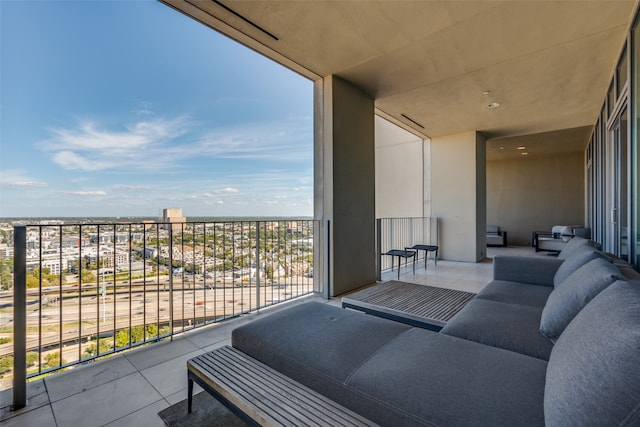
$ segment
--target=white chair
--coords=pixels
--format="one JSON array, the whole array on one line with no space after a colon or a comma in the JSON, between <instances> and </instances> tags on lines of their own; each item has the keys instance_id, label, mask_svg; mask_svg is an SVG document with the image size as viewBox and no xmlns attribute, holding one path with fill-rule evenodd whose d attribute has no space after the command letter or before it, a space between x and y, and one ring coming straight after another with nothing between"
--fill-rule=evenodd
<instances>
[{"instance_id":1,"label":"white chair","mask_svg":"<svg viewBox=\"0 0 640 427\"><path fill-rule=\"evenodd\" d=\"M558 253L563 249L566 244L574 235L574 228L581 228L581 226L564 225L557 225L552 227L551 232L539 232L541 231L534 232L534 237L533 237L535 249L536 252L541 251L546 251Z\"/></svg>"}]
</instances>

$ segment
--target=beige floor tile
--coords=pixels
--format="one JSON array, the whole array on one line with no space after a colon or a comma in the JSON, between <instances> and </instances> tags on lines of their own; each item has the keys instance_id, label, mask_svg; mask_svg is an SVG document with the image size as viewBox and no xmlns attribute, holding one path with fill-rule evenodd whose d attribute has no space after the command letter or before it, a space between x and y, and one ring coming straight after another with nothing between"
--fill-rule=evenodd
<instances>
[{"instance_id":1,"label":"beige floor tile","mask_svg":"<svg viewBox=\"0 0 640 427\"><path fill-rule=\"evenodd\" d=\"M187 387L187 371L186 364L187 360L205 352L202 350L198 350L178 357L169 361L159 364L141 371L141 373L154 388L165 398Z\"/></svg>"},{"instance_id":2,"label":"beige floor tile","mask_svg":"<svg viewBox=\"0 0 640 427\"><path fill-rule=\"evenodd\" d=\"M217 342L216 343L206 347L202 351L207 352L214 350L223 346L229 345L230 346L232 341L230 336L228 336L225 340Z\"/></svg>"},{"instance_id":3,"label":"beige floor tile","mask_svg":"<svg viewBox=\"0 0 640 427\"><path fill-rule=\"evenodd\" d=\"M164 399L162 399L138 410L126 416L107 424L106 427L165 427L164 423L157 413L171 405Z\"/></svg>"},{"instance_id":4,"label":"beige floor tile","mask_svg":"<svg viewBox=\"0 0 640 427\"><path fill-rule=\"evenodd\" d=\"M148 346L125 353L125 356L137 370L141 371L148 368L171 360L182 355L190 353L200 349L184 336L152 344Z\"/></svg>"},{"instance_id":5,"label":"beige floor tile","mask_svg":"<svg viewBox=\"0 0 640 427\"><path fill-rule=\"evenodd\" d=\"M73 369L46 378L45 381L51 402L55 402L85 391L136 372L136 368L122 355L118 355L84 365L77 366Z\"/></svg>"},{"instance_id":6,"label":"beige floor tile","mask_svg":"<svg viewBox=\"0 0 640 427\"><path fill-rule=\"evenodd\" d=\"M137 372L121 378L53 403L52 406L58 427L74 427L81 426L85 427L100 426L119 419L162 399L160 395L145 379L141 374Z\"/></svg>"},{"instance_id":7,"label":"beige floor tile","mask_svg":"<svg viewBox=\"0 0 640 427\"><path fill-rule=\"evenodd\" d=\"M56 426L56 422L50 405L46 405L41 407L21 414L21 415L2 421L1 423L3 427L25 427L36 426L40 427L51 426Z\"/></svg>"},{"instance_id":8,"label":"beige floor tile","mask_svg":"<svg viewBox=\"0 0 640 427\"><path fill-rule=\"evenodd\" d=\"M188 391L186 387L171 395L166 397L166 399L169 403L171 405L175 404L184 400L188 398ZM194 396L199 393L204 391L198 384L194 382L194 390L193 392Z\"/></svg>"},{"instance_id":9,"label":"beige floor tile","mask_svg":"<svg viewBox=\"0 0 640 427\"><path fill-rule=\"evenodd\" d=\"M27 394L27 403L25 407L16 411L12 411L13 399L13 389L3 390L0 394L0 422L20 415L33 410L37 409L50 403L49 397L43 380L39 380L28 383L26 388Z\"/></svg>"}]
</instances>

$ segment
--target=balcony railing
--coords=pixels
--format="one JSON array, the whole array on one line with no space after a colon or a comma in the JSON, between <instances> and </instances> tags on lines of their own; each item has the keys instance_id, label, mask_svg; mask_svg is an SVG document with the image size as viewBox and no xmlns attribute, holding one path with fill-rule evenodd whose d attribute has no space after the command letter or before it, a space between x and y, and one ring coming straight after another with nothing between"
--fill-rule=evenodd
<instances>
[{"instance_id":1,"label":"balcony railing","mask_svg":"<svg viewBox=\"0 0 640 427\"><path fill-rule=\"evenodd\" d=\"M0 342L0 361L13 357L14 395L20 395L26 379L162 339L184 331L243 314L314 292L313 266L314 234L318 235L319 222L310 220L270 221L194 222L166 224L148 223L27 225L14 227L14 292L7 291L0 294L0 330L13 331L12 342Z\"/></svg>"}]
</instances>

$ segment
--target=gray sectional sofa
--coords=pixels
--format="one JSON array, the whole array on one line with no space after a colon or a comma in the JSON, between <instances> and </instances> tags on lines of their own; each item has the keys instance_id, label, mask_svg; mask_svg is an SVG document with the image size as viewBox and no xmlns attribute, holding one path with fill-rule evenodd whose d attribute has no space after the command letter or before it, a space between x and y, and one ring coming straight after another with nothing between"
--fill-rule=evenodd
<instances>
[{"instance_id":1,"label":"gray sectional sofa","mask_svg":"<svg viewBox=\"0 0 640 427\"><path fill-rule=\"evenodd\" d=\"M233 330L232 346L383 426L640 426L640 285L627 279L618 266L579 237L567 245L559 257L496 257L494 261L494 279L438 333L318 302L305 303L270 315Z\"/></svg>"}]
</instances>

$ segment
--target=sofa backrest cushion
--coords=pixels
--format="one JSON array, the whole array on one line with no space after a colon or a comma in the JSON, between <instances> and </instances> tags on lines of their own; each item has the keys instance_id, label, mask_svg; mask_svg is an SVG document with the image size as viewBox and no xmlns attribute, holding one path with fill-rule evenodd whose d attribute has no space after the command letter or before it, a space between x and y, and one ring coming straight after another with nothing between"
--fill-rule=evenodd
<instances>
[{"instance_id":1,"label":"sofa backrest cushion","mask_svg":"<svg viewBox=\"0 0 640 427\"><path fill-rule=\"evenodd\" d=\"M590 261L599 257L604 258L604 254L589 245L584 245L574 249L569 256L562 263L558 268L554 276L554 280L553 281L555 287L563 281L572 273L580 267Z\"/></svg>"},{"instance_id":2,"label":"sofa backrest cushion","mask_svg":"<svg viewBox=\"0 0 640 427\"><path fill-rule=\"evenodd\" d=\"M561 251L558 255L558 259L567 259L574 250L579 247L585 245L589 245L589 240L579 237L574 237L569 240Z\"/></svg>"},{"instance_id":3,"label":"sofa backrest cushion","mask_svg":"<svg viewBox=\"0 0 640 427\"><path fill-rule=\"evenodd\" d=\"M552 350L547 368L544 401L545 424L550 427L561 426L636 426L640 424L640 283L620 281L613 284L596 296L574 319L559 338Z\"/></svg>"},{"instance_id":4,"label":"sofa backrest cushion","mask_svg":"<svg viewBox=\"0 0 640 427\"><path fill-rule=\"evenodd\" d=\"M556 285L550 294L546 302L541 315L540 331L554 343L574 317L599 293L615 281L624 278L618 269L612 264L603 258L596 258L581 266L560 283Z\"/></svg>"},{"instance_id":5,"label":"sofa backrest cushion","mask_svg":"<svg viewBox=\"0 0 640 427\"><path fill-rule=\"evenodd\" d=\"M499 226L487 225L486 228L486 233L489 234L498 234L500 230L500 228Z\"/></svg>"}]
</instances>

